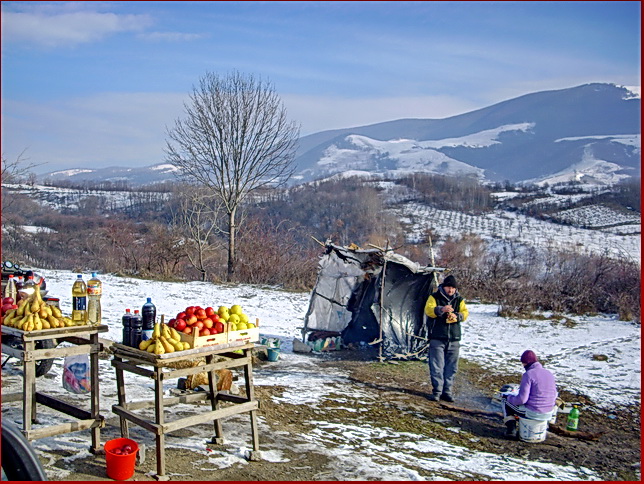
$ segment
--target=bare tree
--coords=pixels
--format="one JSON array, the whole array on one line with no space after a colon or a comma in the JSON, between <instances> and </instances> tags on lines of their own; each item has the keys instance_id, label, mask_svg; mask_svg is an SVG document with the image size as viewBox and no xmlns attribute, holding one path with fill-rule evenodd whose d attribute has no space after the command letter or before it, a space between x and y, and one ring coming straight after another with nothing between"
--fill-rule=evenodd
<instances>
[{"instance_id":1,"label":"bare tree","mask_svg":"<svg viewBox=\"0 0 644 484\"><path fill-rule=\"evenodd\" d=\"M182 190L179 195L179 204L173 216L173 224L189 241L185 249L186 255L190 263L200 272L202 281L206 281L208 262L212 260L221 246L213 243L213 238L221 232L220 216L223 212L220 205L221 202L205 189L198 189Z\"/></svg>"},{"instance_id":2,"label":"bare tree","mask_svg":"<svg viewBox=\"0 0 644 484\"><path fill-rule=\"evenodd\" d=\"M194 88L188 103L184 103L185 118L176 120L174 128L167 131L168 137L166 144L167 161L178 167L186 180L207 186L222 203L227 216L228 257L227 280L231 280L235 270L235 241L238 228L238 211L242 203L253 190L269 185L278 186L286 182L294 171L293 163L300 126L287 120L286 110L271 84L249 75L234 72L224 78L209 72L201 78L199 86Z\"/></svg>"}]
</instances>

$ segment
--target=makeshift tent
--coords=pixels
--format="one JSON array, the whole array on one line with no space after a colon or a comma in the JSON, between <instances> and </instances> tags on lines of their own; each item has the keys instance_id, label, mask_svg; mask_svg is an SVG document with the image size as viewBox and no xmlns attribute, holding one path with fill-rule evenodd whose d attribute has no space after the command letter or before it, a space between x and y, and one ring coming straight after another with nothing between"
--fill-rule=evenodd
<instances>
[{"instance_id":1,"label":"makeshift tent","mask_svg":"<svg viewBox=\"0 0 644 484\"><path fill-rule=\"evenodd\" d=\"M436 289L436 274L445 268L423 267L396 253L391 249L361 249L357 247L340 247L327 242L325 246L325 253L320 260L317 281L312 293L302 332L303 339L306 343L321 335L326 336L341 335L343 344L380 344L380 353L383 358L420 357L427 346L424 307L429 294Z\"/></svg>"}]
</instances>

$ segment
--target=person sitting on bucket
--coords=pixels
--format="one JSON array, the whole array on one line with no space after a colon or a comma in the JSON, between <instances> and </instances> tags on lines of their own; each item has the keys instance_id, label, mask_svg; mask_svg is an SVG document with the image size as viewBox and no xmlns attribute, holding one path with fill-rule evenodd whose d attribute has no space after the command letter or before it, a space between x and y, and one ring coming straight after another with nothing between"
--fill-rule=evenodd
<instances>
[{"instance_id":1,"label":"person sitting on bucket","mask_svg":"<svg viewBox=\"0 0 644 484\"><path fill-rule=\"evenodd\" d=\"M447 275L437 291L429 296L425 306L425 313L428 317L429 362L430 376L433 389L432 394L427 397L431 401L436 401L440 399L449 402L453 402L452 387L458 367L461 333L461 322L465 321L469 314L465 301L458 292L456 280L453 275Z\"/></svg>"},{"instance_id":2,"label":"person sitting on bucket","mask_svg":"<svg viewBox=\"0 0 644 484\"><path fill-rule=\"evenodd\" d=\"M517 394L501 394L504 419L506 427L506 437L517 437L517 417L539 420L550 420L558 395L554 375L539 363L535 352L531 350L525 350L521 356L521 362L525 369Z\"/></svg>"}]
</instances>

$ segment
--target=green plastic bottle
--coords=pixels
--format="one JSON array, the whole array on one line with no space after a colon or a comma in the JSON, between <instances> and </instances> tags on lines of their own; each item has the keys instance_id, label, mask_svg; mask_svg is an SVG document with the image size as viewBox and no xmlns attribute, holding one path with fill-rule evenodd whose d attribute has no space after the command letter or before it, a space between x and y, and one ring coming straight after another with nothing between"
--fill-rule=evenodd
<instances>
[{"instance_id":1,"label":"green plastic bottle","mask_svg":"<svg viewBox=\"0 0 644 484\"><path fill-rule=\"evenodd\" d=\"M568 417L566 429L570 431L575 431L578 429L579 415L579 411L576 405L571 409L571 410Z\"/></svg>"}]
</instances>

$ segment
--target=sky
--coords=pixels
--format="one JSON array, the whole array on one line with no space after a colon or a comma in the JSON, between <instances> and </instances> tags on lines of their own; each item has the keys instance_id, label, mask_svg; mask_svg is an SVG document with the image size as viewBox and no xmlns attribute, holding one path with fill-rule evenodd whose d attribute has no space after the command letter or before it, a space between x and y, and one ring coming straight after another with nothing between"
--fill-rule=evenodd
<instances>
[{"instance_id":1,"label":"sky","mask_svg":"<svg viewBox=\"0 0 644 484\"><path fill-rule=\"evenodd\" d=\"M1 62L2 157L12 161L21 157L40 174L63 169L117 166L147 166L164 162L167 131L185 113L183 104L200 78L209 72L224 77L235 70L270 82L303 136L326 130L360 126L404 118L447 118L532 92L572 87L592 82L606 82L628 86L640 86L641 8L640 1L504 2L276 1L196 1L60 2L2 1Z\"/></svg>"},{"instance_id":2,"label":"sky","mask_svg":"<svg viewBox=\"0 0 644 484\"><path fill-rule=\"evenodd\" d=\"M238 304L251 319L259 318L260 337L281 339L280 360L253 368L254 385L282 388L272 398L276 402L318 408L318 420L311 422L310 432L276 431L261 413L258 417L261 458L296 467L301 461L290 461L287 450L328 456L326 480L427 480L427 474L435 480L584 481L603 480L596 472L585 467L583 458L563 466L539 460L526 451L524 457L477 451L418 432L399 432L386 426L375 427L362 419L379 397L379 393L351 378L348 372L318 366L327 353L305 354L292 352L293 338L299 338L311 295L249 285L219 285L201 282L160 282L99 273L103 286L102 308L103 322L109 329L98 337L116 342L122 342L121 316L126 308L139 309L149 296L156 305L158 318L165 314L165 322L190 305L217 307ZM548 369L554 373L559 389L588 397L592 403L582 405L579 429L584 430L584 414L600 411L610 418L623 407L641 399L641 337L639 324L618 320L615 315L569 316L566 325L558 318L508 319L497 316L497 306L468 301L470 315L465 324L460 357L475 363L494 374L515 375L517 385L523 372L518 358L528 343ZM247 415L223 419L226 446L205 453L204 444L212 435L212 425L190 426L190 433L171 433L166 436L166 447L192 452L194 468L214 471L236 465L249 465L243 456L251 447ZM90 452L90 431L81 431L32 441L51 480L65 480L77 468L91 469L102 465ZM101 431L101 443L120 436L118 424L111 406L116 403L115 373L109 359L100 359L100 411L108 424ZM59 297L63 315L71 313L71 288L76 272L34 269L46 278L48 294ZM72 397L87 403L87 397L70 394L61 386L64 359L57 357L48 376L38 379L39 391L65 401ZM152 380L129 372L125 379L128 401L151 400L153 396ZM2 369L2 393L22 392L21 365L14 359ZM455 433L465 431L456 424L449 424L432 414L431 407L420 407L408 402L395 407L418 415ZM146 455L153 457L154 435L136 425L130 425L130 437L147 448ZM22 409L18 403L3 404L3 419L22 423ZM61 414L39 407L38 421L46 426L60 423ZM350 409L356 416L350 423L326 415L328 408ZM172 415L195 414L195 405L181 404L172 407L174 414L165 414L169 422L175 420ZM177 378L166 378L163 385L166 396L177 384ZM166 458L166 473L177 473L177 468ZM430 392L429 382L418 391ZM490 410L501 411L490 402ZM558 416L559 427L566 416ZM547 437L555 446L560 441ZM471 433L471 440L481 437ZM499 417L499 434L503 427Z\"/></svg>"}]
</instances>

